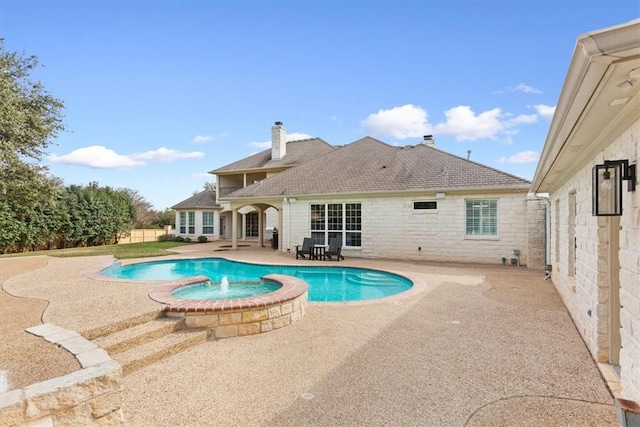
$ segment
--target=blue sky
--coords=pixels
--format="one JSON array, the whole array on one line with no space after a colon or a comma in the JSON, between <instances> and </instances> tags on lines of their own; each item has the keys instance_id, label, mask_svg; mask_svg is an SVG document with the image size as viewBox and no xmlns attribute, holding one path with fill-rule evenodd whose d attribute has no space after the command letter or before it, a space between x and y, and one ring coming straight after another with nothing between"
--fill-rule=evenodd
<instances>
[{"instance_id":1,"label":"blue sky","mask_svg":"<svg viewBox=\"0 0 640 427\"><path fill-rule=\"evenodd\" d=\"M577 39L582 34L639 18L640 4L637 0L597 0L411 1L406 0L296 1L62 1L0 0L0 34L7 50L36 55L43 65L33 76L65 104L65 121L68 131L59 135L43 162L67 184L85 184L96 180L102 185L135 189L158 209L164 209L188 197L214 177L207 172L269 147L272 123L282 120L290 138L319 137L334 145L347 144L368 135L393 145L417 144L425 134L433 134L439 149L474 160L531 180Z\"/></svg>"}]
</instances>

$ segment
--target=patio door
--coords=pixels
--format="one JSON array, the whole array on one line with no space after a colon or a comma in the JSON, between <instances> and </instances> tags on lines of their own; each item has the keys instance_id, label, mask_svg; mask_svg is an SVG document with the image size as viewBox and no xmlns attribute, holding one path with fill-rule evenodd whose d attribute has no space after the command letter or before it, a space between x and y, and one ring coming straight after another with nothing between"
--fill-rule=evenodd
<instances>
[{"instance_id":1,"label":"patio door","mask_svg":"<svg viewBox=\"0 0 640 427\"><path fill-rule=\"evenodd\" d=\"M226 219L224 216L220 216L219 221L219 231L220 239L225 239L226 237Z\"/></svg>"}]
</instances>

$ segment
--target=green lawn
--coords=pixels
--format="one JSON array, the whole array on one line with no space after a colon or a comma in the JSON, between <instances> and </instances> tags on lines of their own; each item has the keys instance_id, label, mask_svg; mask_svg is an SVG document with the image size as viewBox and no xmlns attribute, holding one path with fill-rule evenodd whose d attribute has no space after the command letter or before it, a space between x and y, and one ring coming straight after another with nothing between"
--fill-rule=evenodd
<instances>
[{"instance_id":1,"label":"green lawn","mask_svg":"<svg viewBox=\"0 0 640 427\"><path fill-rule=\"evenodd\" d=\"M198 244L196 243L170 242L146 242L144 243L138 243L115 245L96 246L90 247L62 249L39 251L2 255L3 257L46 255L56 257L70 257L87 256L112 255L118 259L136 258L162 256L172 254L171 248L188 244Z\"/></svg>"}]
</instances>

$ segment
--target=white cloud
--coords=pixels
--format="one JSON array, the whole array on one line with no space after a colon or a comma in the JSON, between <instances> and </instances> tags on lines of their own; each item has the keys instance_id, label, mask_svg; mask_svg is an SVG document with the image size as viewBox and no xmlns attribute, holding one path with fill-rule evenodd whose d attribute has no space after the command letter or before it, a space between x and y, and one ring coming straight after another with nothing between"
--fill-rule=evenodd
<instances>
[{"instance_id":1,"label":"white cloud","mask_svg":"<svg viewBox=\"0 0 640 427\"><path fill-rule=\"evenodd\" d=\"M538 115L534 114L529 114L531 115L519 115L512 119L510 119L505 122L507 126L515 126L521 124L529 124L536 123L538 118Z\"/></svg>"},{"instance_id":2,"label":"white cloud","mask_svg":"<svg viewBox=\"0 0 640 427\"><path fill-rule=\"evenodd\" d=\"M524 84L525 83L520 83L515 87L510 90L513 92L520 92L534 94L541 94L544 93L540 90L532 86Z\"/></svg>"},{"instance_id":3,"label":"white cloud","mask_svg":"<svg viewBox=\"0 0 640 427\"><path fill-rule=\"evenodd\" d=\"M53 154L47 157L50 162L54 163L83 166L94 168L110 169L115 168L128 168L145 165L148 162L169 162L175 160L189 158L200 158L204 157L204 153L200 152L195 152L187 153L165 148L164 147L150 151L128 155L122 155L117 153L113 150L103 146L90 146L77 149L65 155L59 155Z\"/></svg>"},{"instance_id":4,"label":"white cloud","mask_svg":"<svg viewBox=\"0 0 640 427\"><path fill-rule=\"evenodd\" d=\"M209 135L196 135L193 140L192 142L196 144L198 144L210 142L214 140L214 137Z\"/></svg>"},{"instance_id":5,"label":"white cloud","mask_svg":"<svg viewBox=\"0 0 640 427\"><path fill-rule=\"evenodd\" d=\"M296 132L291 133L287 133L285 139L287 142L313 138L312 136L304 133ZM271 140L260 142L250 142L249 145L253 147L256 147L260 149L266 149L271 148Z\"/></svg>"},{"instance_id":6,"label":"white cloud","mask_svg":"<svg viewBox=\"0 0 640 427\"><path fill-rule=\"evenodd\" d=\"M204 158L204 152L184 152L166 148L164 147L158 148L160 149L145 152L132 154L130 157L135 160L140 160L146 162L170 162L176 160L194 158Z\"/></svg>"},{"instance_id":7,"label":"white cloud","mask_svg":"<svg viewBox=\"0 0 640 427\"><path fill-rule=\"evenodd\" d=\"M271 147L271 141L269 140L270 141L258 142L250 142L249 145L253 147L256 147L260 149L266 149Z\"/></svg>"},{"instance_id":8,"label":"white cloud","mask_svg":"<svg viewBox=\"0 0 640 427\"><path fill-rule=\"evenodd\" d=\"M528 163L534 163L538 161L539 157L539 153L531 150L527 150L516 154L509 157L502 157L497 160L498 163L515 163L519 164Z\"/></svg>"},{"instance_id":9,"label":"white cloud","mask_svg":"<svg viewBox=\"0 0 640 427\"><path fill-rule=\"evenodd\" d=\"M103 146L90 146L77 149L68 154L59 156L55 154L48 156L48 160L53 163L84 166L95 168L126 168L144 165L143 161L133 159L128 156L118 154L114 151Z\"/></svg>"},{"instance_id":10,"label":"white cloud","mask_svg":"<svg viewBox=\"0 0 640 427\"><path fill-rule=\"evenodd\" d=\"M541 104L540 104L532 106L536 109L538 115L548 119L552 118L555 112L556 107L554 106L549 106Z\"/></svg>"},{"instance_id":11,"label":"white cloud","mask_svg":"<svg viewBox=\"0 0 640 427\"><path fill-rule=\"evenodd\" d=\"M472 141L485 138L496 139L499 132L503 131L507 125L505 122L501 121L503 115L501 110L497 108L476 115L469 106L459 106L445 111L446 121L435 126L436 133L455 135L457 141Z\"/></svg>"},{"instance_id":12,"label":"white cloud","mask_svg":"<svg viewBox=\"0 0 640 427\"><path fill-rule=\"evenodd\" d=\"M428 122L428 116L427 111L418 106L408 104L402 106L396 107L386 110L380 110L376 113L371 114L360 123L367 131L376 136L389 136L394 138L401 139L420 137L431 132Z\"/></svg>"}]
</instances>

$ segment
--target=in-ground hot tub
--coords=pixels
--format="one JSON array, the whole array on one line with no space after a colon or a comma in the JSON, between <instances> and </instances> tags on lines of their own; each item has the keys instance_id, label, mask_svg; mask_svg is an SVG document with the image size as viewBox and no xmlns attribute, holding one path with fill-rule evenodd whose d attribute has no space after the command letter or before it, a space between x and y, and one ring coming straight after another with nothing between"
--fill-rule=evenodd
<instances>
[{"instance_id":1,"label":"in-ground hot tub","mask_svg":"<svg viewBox=\"0 0 640 427\"><path fill-rule=\"evenodd\" d=\"M174 293L177 289L209 282L209 277L199 276L172 282L154 289L149 294L150 298L165 305L163 309L167 317L179 317L184 318L186 326L192 328L207 328L210 332L210 337L216 339L265 333L288 325L301 319L306 312L308 289L307 283L295 277L275 274L271 274L262 278L264 282L277 284L281 286L275 291L243 298L213 299L206 300L177 298Z\"/></svg>"}]
</instances>

